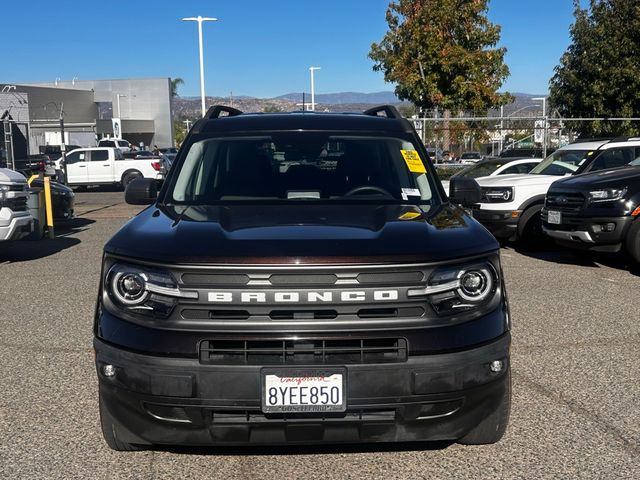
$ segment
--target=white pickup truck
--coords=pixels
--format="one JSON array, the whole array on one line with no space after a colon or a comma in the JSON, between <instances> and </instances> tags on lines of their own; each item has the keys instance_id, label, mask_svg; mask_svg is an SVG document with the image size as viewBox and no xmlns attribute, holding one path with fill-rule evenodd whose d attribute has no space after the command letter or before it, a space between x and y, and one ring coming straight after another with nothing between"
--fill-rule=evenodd
<instances>
[{"instance_id":1,"label":"white pickup truck","mask_svg":"<svg viewBox=\"0 0 640 480\"><path fill-rule=\"evenodd\" d=\"M605 141L574 142L560 148L540 163L527 174L500 175L476 178L482 192L481 204L473 212L475 218L497 237L535 241L542 237L541 212L547 191L552 183L566 175L571 175L594 168L601 169L601 165L592 165L592 161L599 149L614 147L618 144Z\"/></svg>"},{"instance_id":2,"label":"white pickup truck","mask_svg":"<svg viewBox=\"0 0 640 480\"><path fill-rule=\"evenodd\" d=\"M27 204L29 195L28 185L25 177L19 173L9 169L4 168L0 168L0 250L10 241L19 239L31 233L33 226L33 218L30 212Z\"/></svg>"},{"instance_id":3,"label":"white pickup truck","mask_svg":"<svg viewBox=\"0 0 640 480\"><path fill-rule=\"evenodd\" d=\"M72 186L114 184L120 184L124 189L133 180L140 177L151 178L158 180L162 180L161 165L158 159L125 159L120 149L107 147L98 147L96 148L84 148L73 150L66 155L67 183ZM56 161L56 169L62 171L61 158Z\"/></svg>"}]
</instances>

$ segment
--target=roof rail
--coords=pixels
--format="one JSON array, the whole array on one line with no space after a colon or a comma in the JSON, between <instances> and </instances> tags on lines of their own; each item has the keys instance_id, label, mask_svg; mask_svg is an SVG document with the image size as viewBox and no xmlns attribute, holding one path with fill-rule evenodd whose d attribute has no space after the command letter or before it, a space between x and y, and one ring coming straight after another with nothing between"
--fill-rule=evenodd
<instances>
[{"instance_id":1,"label":"roof rail","mask_svg":"<svg viewBox=\"0 0 640 480\"><path fill-rule=\"evenodd\" d=\"M621 136L619 137L613 138L611 141L611 143L622 142L631 141L635 141L640 140L637 136Z\"/></svg>"},{"instance_id":2,"label":"roof rail","mask_svg":"<svg viewBox=\"0 0 640 480\"><path fill-rule=\"evenodd\" d=\"M243 112L237 109L231 107L220 105L217 105L210 107L206 113L204 118L209 119L215 119L226 116L230 116L229 117L241 115ZM225 112L228 115L220 115Z\"/></svg>"},{"instance_id":3,"label":"roof rail","mask_svg":"<svg viewBox=\"0 0 640 480\"><path fill-rule=\"evenodd\" d=\"M607 142L612 141L614 137L604 137L596 138L598 137L594 138L577 138L570 142L571 144L576 143L599 142L597 141Z\"/></svg>"},{"instance_id":4,"label":"roof rail","mask_svg":"<svg viewBox=\"0 0 640 480\"><path fill-rule=\"evenodd\" d=\"M397 108L391 105L382 105L375 107L371 108L363 112L364 115L375 116L382 116L379 114L384 113L387 118L399 119L403 118Z\"/></svg>"}]
</instances>

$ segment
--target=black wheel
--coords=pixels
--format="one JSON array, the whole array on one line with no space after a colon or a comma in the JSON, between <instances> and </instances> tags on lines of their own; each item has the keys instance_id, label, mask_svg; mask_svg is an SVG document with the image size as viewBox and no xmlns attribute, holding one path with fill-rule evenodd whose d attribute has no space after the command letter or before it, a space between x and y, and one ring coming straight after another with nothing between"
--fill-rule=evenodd
<instances>
[{"instance_id":1,"label":"black wheel","mask_svg":"<svg viewBox=\"0 0 640 480\"><path fill-rule=\"evenodd\" d=\"M122 178L121 182L123 189L126 189L129 183L138 178L142 177L142 173L135 171L133 172L129 172L124 174Z\"/></svg>"},{"instance_id":2,"label":"black wheel","mask_svg":"<svg viewBox=\"0 0 640 480\"><path fill-rule=\"evenodd\" d=\"M637 263L640 263L640 220L635 220L632 224L627 233L625 242L626 250Z\"/></svg>"},{"instance_id":3,"label":"black wheel","mask_svg":"<svg viewBox=\"0 0 640 480\"><path fill-rule=\"evenodd\" d=\"M105 441L110 448L117 451L136 451L143 450L143 447L125 442L118 438L117 427L113 421L113 420L106 408L101 394L99 394L99 406L101 425L103 436Z\"/></svg>"},{"instance_id":4,"label":"black wheel","mask_svg":"<svg viewBox=\"0 0 640 480\"><path fill-rule=\"evenodd\" d=\"M511 402L511 374L510 369L507 373L506 386L503 396L496 410L464 437L458 440L459 443L469 445L479 445L497 443L504 435L509 421Z\"/></svg>"}]
</instances>

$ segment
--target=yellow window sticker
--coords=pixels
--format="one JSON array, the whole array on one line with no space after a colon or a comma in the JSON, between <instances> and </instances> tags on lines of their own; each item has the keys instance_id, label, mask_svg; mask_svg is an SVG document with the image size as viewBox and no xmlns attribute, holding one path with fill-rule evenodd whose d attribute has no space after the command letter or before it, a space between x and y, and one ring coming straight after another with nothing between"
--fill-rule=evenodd
<instances>
[{"instance_id":1,"label":"yellow window sticker","mask_svg":"<svg viewBox=\"0 0 640 480\"><path fill-rule=\"evenodd\" d=\"M415 173L426 173L426 169L417 151L413 150L401 150L401 153L408 167L410 172Z\"/></svg>"}]
</instances>

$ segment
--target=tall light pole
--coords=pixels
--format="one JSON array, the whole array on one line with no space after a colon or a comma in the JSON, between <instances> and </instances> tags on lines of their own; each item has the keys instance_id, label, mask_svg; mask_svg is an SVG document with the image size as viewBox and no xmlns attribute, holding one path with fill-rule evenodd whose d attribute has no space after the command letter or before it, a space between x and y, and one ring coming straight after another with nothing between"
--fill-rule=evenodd
<instances>
[{"instance_id":1,"label":"tall light pole","mask_svg":"<svg viewBox=\"0 0 640 480\"><path fill-rule=\"evenodd\" d=\"M202 23L206 21L217 21L217 18L197 16L198 17L191 17L183 18L182 21L194 21L198 23L199 52L200 74L201 99L202 117L204 117L206 113L205 98L204 69L203 48Z\"/></svg>"},{"instance_id":2,"label":"tall light pole","mask_svg":"<svg viewBox=\"0 0 640 480\"><path fill-rule=\"evenodd\" d=\"M537 101L542 101L543 113L544 120L543 137L543 158L546 158L547 154L547 127L548 123L546 107L546 103L547 97L537 97L530 100Z\"/></svg>"},{"instance_id":3,"label":"tall light pole","mask_svg":"<svg viewBox=\"0 0 640 480\"><path fill-rule=\"evenodd\" d=\"M120 94L116 94L117 102L117 110L118 110L116 119L117 118L121 118L121 108L120 99L124 97L125 99L127 96L128 95Z\"/></svg>"},{"instance_id":4,"label":"tall light pole","mask_svg":"<svg viewBox=\"0 0 640 480\"><path fill-rule=\"evenodd\" d=\"M321 69L321 67L317 67L311 66L309 68L311 80L311 111L315 111L315 91L314 76L314 72Z\"/></svg>"}]
</instances>

